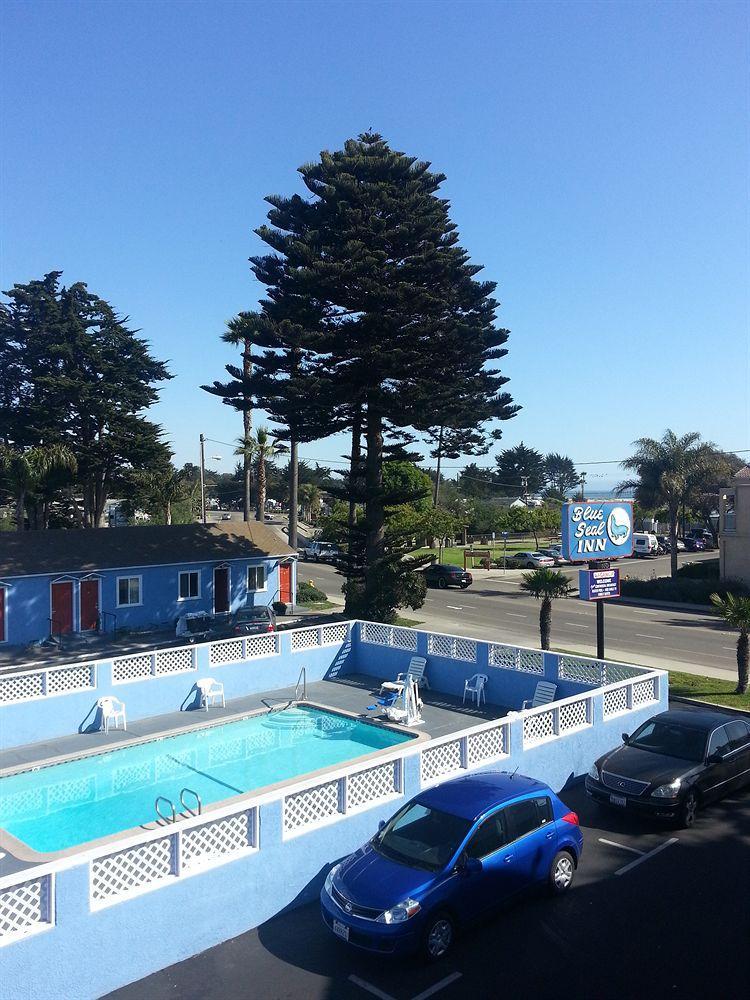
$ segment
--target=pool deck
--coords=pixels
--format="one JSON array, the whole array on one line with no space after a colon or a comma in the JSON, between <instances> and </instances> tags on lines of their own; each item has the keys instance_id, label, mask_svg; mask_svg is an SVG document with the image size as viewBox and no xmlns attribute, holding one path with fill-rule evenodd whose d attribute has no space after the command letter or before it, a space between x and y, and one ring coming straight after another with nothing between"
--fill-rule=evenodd
<instances>
[{"instance_id":1,"label":"pool deck","mask_svg":"<svg viewBox=\"0 0 750 1000\"><path fill-rule=\"evenodd\" d=\"M199 724L213 723L294 700L295 687L286 687L228 701L226 708L213 707L207 712L199 710L173 712L128 723L128 731L93 732L79 733L0 751L0 778L5 773L43 766L62 759L120 747L152 737L176 734ZM482 705L481 709L445 694L422 689L421 694L424 704L422 712L423 723L413 731L436 738L464 730L473 724L504 717L509 709L498 705ZM379 711L367 711L367 706L375 704L381 681L369 675L353 674L336 679L319 681L308 684L306 690L307 701L370 718L384 718ZM5 854L0 853L0 877L29 867L29 863L16 858L6 849Z\"/></svg>"}]
</instances>

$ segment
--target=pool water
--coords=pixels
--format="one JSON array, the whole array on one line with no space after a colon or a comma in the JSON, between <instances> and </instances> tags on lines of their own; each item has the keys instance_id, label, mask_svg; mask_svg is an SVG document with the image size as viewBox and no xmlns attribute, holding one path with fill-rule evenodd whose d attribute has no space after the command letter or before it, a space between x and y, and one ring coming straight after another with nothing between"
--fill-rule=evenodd
<instances>
[{"instance_id":1,"label":"pool water","mask_svg":"<svg viewBox=\"0 0 750 1000\"><path fill-rule=\"evenodd\" d=\"M199 729L137 745L0 778L0 826L37 852L57 851L154 821L156 796L170 798L179 813L181 789L194 789L205 805L400 744L413 738L407 734L308 706L299 706ZM194 809L194 797L185 795L185 804Z\"/></svg>"}]
</instances>

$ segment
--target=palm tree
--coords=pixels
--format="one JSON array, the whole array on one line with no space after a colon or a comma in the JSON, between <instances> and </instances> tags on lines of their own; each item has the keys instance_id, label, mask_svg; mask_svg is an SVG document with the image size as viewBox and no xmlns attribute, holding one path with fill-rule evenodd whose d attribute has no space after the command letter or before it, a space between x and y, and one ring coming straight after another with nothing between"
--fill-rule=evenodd
<instances>
[{"instance_id":1,"label":"palm tree","mask_svg":"<svg viewBox=\"0 0 750 1000\"><path fill-rule=\"evenodd\" d=\"M59 444L37 446L25 449L16 448L5 445L0 446L0 468L9 490L14 495L16 504L16 529L21 533L24 529L26 496L39 488L46 476L54 472L68 472L73 474L78 470L75 456L67 446Z\"/></svg>"},{"instance_id":2,"label":"palm tree","mask_svg":"<svg viewBox=\"0 0 750 1000\"><path fill-rule=\"evenodd\" d=\"M619 484L618 490L635 489L636 500L644 507L666 506L670 528L671 575L675 576L677 569L677 529L680 504L685 503L704 475L706 465L716 448L708 442L701 442L700 434L693 432L679 437L669 428L660 440L643 437L632 443L637 450L631 457L622 463L624 467L636 473L636 477Z\"/></svg>"},{"instance_id":3,"label":"palm tree","mask_svg":"<svg viewBox=\"0 0 750 1000\"><path fill-rule=\"evenodd\" d=\"M252 346L255 341L261 314L251 311L242 311L235 317L228 321L222 340L226 343L242 347L242 367L243 379L246 385L252 374ZM242 448L244 493L244 518L246 522L251 520L252 466L252 456ZM251 399L245 396L243 400L243 440L249 440L252 430L252 412Z\"/></svg>"},{"instance_id":4,"label":"palm tree","mask_svg":"<svg viewBox=\"0 0 750 1000\"><path fill-rule=\"evenodd\" d=\"M304 516L308 523L314 523L320 507L320 489L315 483L303 483L299 489Z\"/></svg>"},{"instance_id":5,"label":"palm tree","mask_svg":"<svg viewBox=\"0 0 750 1000\"><path fill-rule=\"evenodd\" d=\"M256 520L263 522L265 514L266 492L266 462L270 460L276 455L288 450L286 446L273 439L265 427L259 427L254 435L238 440L238 446L234 453L255 461L257 481L256 514Z\"/></svg>"},{"instance_id":6,"label":"palm tree","mask_svg":"<svg viewBox=\"0 0 750 1000\"><path fill-rule=\"evenodd\" d=\"M713 593L710 598L718 613L731 628L739 629L736 654L737 658L738 678L736 693L743 694L748 692L750 670L749 665L750 603L750 597L738 596L728 592L726 598L722 598L718 593Z\"/></svg>"},{"instance_id":7,"label":"palm tree","mask_svg":"<svg viewBox=\"0 0 750 1000\"><path fill-rule=\"evenodd\" d=\"M186 472L182 470L171 469L168 473L154 473L148 477L145 492L149 503L161 510L164 516L166 526L172 524L172 504L181 501L191 499L196 490L196 484L190 484Z\"/></svg>"},{"instance_id":8,"label":"palm tree","mask_svg":"<svg viewBox=\"0 0 750 1000\"><path fill-rule=\"evenodd\" d=\"M541 648L549 651L550 644L552 600L568 596L572 589L569 579L560 571L543 568L524 574L520 586L523 591L531 594L542 601L540 611L540 626Z\"/></svg>"}]
</instances>

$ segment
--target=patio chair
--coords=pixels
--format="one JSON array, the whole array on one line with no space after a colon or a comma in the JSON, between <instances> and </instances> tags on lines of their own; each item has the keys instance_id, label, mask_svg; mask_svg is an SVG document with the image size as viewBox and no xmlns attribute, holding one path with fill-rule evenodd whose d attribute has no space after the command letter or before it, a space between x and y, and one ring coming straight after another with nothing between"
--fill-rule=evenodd
<instances>
[{"instance_id":1,"label":"patio chair","mask_svg":"<svg viewBox=\"0 0 750 1000\"><path fill-rule=\"evenodd\" d=\"M212 700L215 703L220 703L222 707L226 707L224 689L223 683L220 682L213 678L205 678L197 681L196 686L200 694L200 707L207 711Z\"/></svg>"},{"instance_id":2,"label":"patio chair","mask_svg":"<svg viewBox=\"0 0 750 1000\"><path fill-rule=\"evenodd\" d=\"M107 733L112 725L117 729L120 723L124 732L127 729L125 705L121 700L113 696L107 696L97 700L97 707L101 710L102 716L101 725L100 729Z\"/></svg>"},{"instance_id":3,"label":"patio chair","mask_svg":"<svg viewBox=\"0 0 750 1000\"><path fill-rule=\"evenodd\" d=\"M476 701L477 708L481 705L482 699L486 702L485 686L488 681L488 676L483 674L477 673L465 681L462 702L464 704L468 692L471 696L472 702Z\"/></svg>"},{"instance_id":4,"label":"patio chair","mask_svg":"<svg viewBox=\"0 0 750 1000\"><path fill-rule=\"evenodd\" d=\"M541 681L537 683L533 699L524 700L521 706L522 710L529 708L535 708L554 702L556 695L557 685L551 682L545 681Z\"/></svg>"},{"instance_id":5,"label":"patio chair","mask_svg":"<svg viewBox=\"0 0 750 1000\"><path fill-rule=\"evenodd\" d=\"M428 690L430 686L425 672L427 664L426 658L419 656L413 656L410 661L406 671L398 674L395 681L386 681L381 684L380 691L381 697L388 692L394 692L400 694L410 679L414 680L418 687L425 686Z\"/></svg>"}]
</instances>

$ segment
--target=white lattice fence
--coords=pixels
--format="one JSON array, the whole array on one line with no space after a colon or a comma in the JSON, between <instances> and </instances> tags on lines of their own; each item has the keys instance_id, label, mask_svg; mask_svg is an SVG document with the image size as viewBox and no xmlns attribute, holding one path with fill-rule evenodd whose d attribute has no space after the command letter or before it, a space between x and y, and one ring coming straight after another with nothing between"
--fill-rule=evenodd
<instances>
[{"instance_id":1,"label":"white lattice fence","mask_svg":"<svg viewBox=\"0 0 750 1000\"><path fill-rule=\"evenodd\" d=\"M210 666L214 666L239 662L244 659L243 638L237 638L215 643L211 643L209 647L209 660Z\"/></svg>"},{"instance_id":2,"label":"white lattice fence","mask_svg":"<svg viewBox=\"0 0 750 1000\"><path fill-rule=\"evenodd\" d=\"M279 652L277 635L273 633L258 634L260 635L248 636L245 640L245 655L246 659L251 659L275 655Z\"/></svg>"},{"instance_id":3,"label":"white lattice fence","mask_svg":"<svg viewBox=\"0 0 750 1000\"><path fill-rule=\"evenodd\" d=\"M559 677L578 683L583 683L597 685L601 684L605 664L600 661L594 661L582 658L563 655L559 657Z\"/></svg>"},{"instance_id":4,"label":"white lattice fence","mask_svg":"<svg viewBox=\"0 0 750 1000\"><path fill-rule=\"evenodd\" d=\"M643 668L639 668L623 664L606 662L603 664L602 683L607 684L611 684L641 676L645 672Z\"/></svg>"},{"instance_id":5,"label":"white lattice fence","mask_svg":"<svg viewBox=\"0 0 750 1000\"><path fill-rule=\"evenodd\" d=\"M415 630L401 627L392 627L392 640L390 645L413 652L417 651L417 644L418 634Z\"/></svg>"},{"instance_id":6,"label":"white lattice fence","mask_svg":"<svg viewBox=\"0 0 750 1000\"><path fill-rule=\"evenodd\" d=\"M581 700L564 704L559 707L559 729L560 733L569 732L587 726L590 721L589 699L581 699Z\"/></svg>"},{"instance_id":7,"label":"white lattice fence","mask_svg":"<svg viewBox=\"0 0 750 1000\"><path fill-rule=\"evenodd\" d=\"M517 647L499 644L491 643L488 646L488 661L491 666L495 666L506 669L518 670L518 664L520 649Z\"/></svg>"},{"instance_id":8,"label":"white lattice fence","mask_svg":"<svg viewBox=\"0 0 750 1000\"><path fill-rule=\"evenodd\" d=\"M345 623L336 623L322 626L320 632L322 645L329 645L343 643L347 640L348 634L348 625Z\"/></svg>"},{"instance_id":9,"label":"white lattice fence","mask_svg":"<svg viewBox=\"0 0 750 1000\"><path fill-rule=\"evenodd\" d=\"M555 735L555 715L556 709L550 709L545 711L530 715L525 716L523 722L523 737L525 746L537 744L551 738Z\"/></svg>"},{"instance_id":10,"label":"white lattice fence","mask_svg":"<svg viewBox=\"0 0 750 1000\"><path fill-rule=\"evenodd\" d=\"M399 794L398 779L398 766L396 761L391 761L384 764L373 767L347 777L347 810L354 809Z\"/></svg>"},{"instance_id":11,"label":"white lattice fence","mask_svg":"<svg viewBox=\"0 0 750 1000\"><path fill-rule=\"evenodd\" d=\"M0 678L0 703L7 703L28 700L41 697L45 694L45 675L44 671L25 674L12 674Z\"/></svg>"},{"instance_id":12,"label":"white lattice fence","mask_svg":"<svg viewBox=\"0 0 750 1000\"><path fill-rule=\"evenodd\" d=\"M114 660L112 668L112 680L115 684L135 681L152 677L154 669L154 654L145 653Z\"/></svg>"},{"instance_id":13,"label":"white lattice fence","mask_svg":"<svg viewBox=\"0 0 750 1000\"><path fill-rule=\"evenodd\" d=\"M520 649L519 653L518 668L520 671L540 675L544 675L543 654L541 651L537 651L525 649Z\"/></svg>"},{"instance_id":14,"label":"white lattice fence","mask_svg":"<svg viewBox=\"0 0 750 1000\"><path fill-rule=\"evenodd\" d=\"M290 833L321 822L335 815L340 812L339 778L335 780L286 796L284 800L284 833Z\"/></svg>"},{"instance_id":15,"label":"white lattice fence","mask_svg":"<svg viewBox=\"0 0 750 1000\"><path fill-rule=\"evenodd\" d=\"M82 664L73 666L48 670L47 681L47 695L59 694L81 690L87 690L95 688L96 684L95 677L95 668L90 664Z\"/></svg>"},{"instance_id":16,"label":"white lattice fence","mask_svg":"<svg viewBox=\"0 0 750 1000\"><path fill-rule=\"evenodd\" d=\"M226 860L235 855L246 853L256 847L256 820L255 809L250 809L238 814L222 818L184 831L181 837L181 848L182 870L188 872Z\"/></svg>"},{"instance_id":17,"label":"white lattice fence","mask_svg":"<svg viewBox=\"0 0 750 1000\"><path fill-rule=\"evenodd\" d=\"M167 836L94 860L91 865L91 900L94 907L101 906L125 897L168 879L175 879L175 854L176 836Z\"/></svg>"},{"instance_id":18,"label":"white lattice fence","mask_svg":"<svg viewBox=\"0 0 750 1000\"><path fill-rule=\"evenodd\" d=\"M156 652L156 664L155 671L157 675L187 672L197 669L195 659L194 650L191 646L175 649L163 650Z\"/></svg>"},{"instance_id":19,"label":"white lattice fence","mask_svg":"<svg viewBox=\"0 0 750 1000\"><path fill-rule=\"evenodd\" d=\"M319 630L315 628L296 630L291 633L291 652L297 652L319 645Z\"/></svg>"},{"instance_id":20,"label":"white lattice fence","mask_svg":"<svg viewBox=\"0 0 750 1000\"><path fill-rule=\"evenodd\" d=\"M471 766L504 756L506 754L505 725L496 727L468 735L467 740L467 765Z\"/></svg>"},{"instance_id":21,"label":"white lattice fence","mask_svg":"<svg viewBox=\"0 0 750 1000\"><path fill-rule=\"evenodd\" d=\"M657 700L656 685L656 678L650 678L646 680L633 683L632 688L632 707L634 709Z\"/></svg>"},{"instance_id":22,"label":"white lattice fence","mask_svg":"<svg viewBox=\"0 0 750 1000\"><path fill-rule=\"evenodd\" d=\"M421 778L422 784L431 782L444 775L461 770L462 766L461 738L422 750L420 755L421 765Z\"/></svg>"},{"instance_id":23,"label":"white lattice fence","mask_svg":"<svg viewBox=\"0 0 750 1000\"><path fill-rule=\"evenodd\" d=\"M389 646L393 644L393 633L394 629L390 626L377 623L367 622L361 622L360 637L362 642L366 643Z\"/></svg>"},{"instance_id":24,"label":"white lattice fence","mask_svg":"<svg viewBox=\"0 0 750 1000\"><path fill-rule=\"evenodd\" d=\"M628 690L626 685L615 689L605 691L603 701L603 714L604 718L611 717L628 712Z\"/></svg>"},{"instance_id":25,"label":"white lattice fence","mask_svg":"<svg viewBox=\"0 0 750 1000\"><path fill-rule=\"evenodd\" d=\"M6 944L52 925L53 921L53 895L52 876L49 875L27 881L0 891L0 945Z\"/></svg>"},{"instance_id":26,"label":"white lattice fence","mask_svg":"<svg viewBox=\"0 0 750 1000\"><path fill-rule=\"evenodd\" d=\"M428 652L433 655L470 662L476 662L477 644L475 640L436 634L430 634L428 638Z\"/></svg>"}]
</instances>

